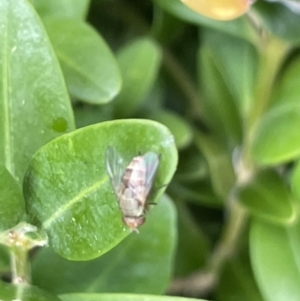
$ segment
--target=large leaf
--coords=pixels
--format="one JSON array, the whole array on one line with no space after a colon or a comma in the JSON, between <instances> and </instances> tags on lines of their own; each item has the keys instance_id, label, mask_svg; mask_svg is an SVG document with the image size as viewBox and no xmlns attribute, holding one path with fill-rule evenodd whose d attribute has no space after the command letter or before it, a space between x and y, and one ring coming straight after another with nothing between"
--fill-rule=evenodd
<instances>
[{"instance_id":1,"label":"large leaf","mask_svg":"<svg viewBox=\"0 0 300 301\"><path fill-rule=\"evenodd\" d=\"M159 294L163 293L169 283L171 270L173 263L173 256L176 240L175 210L170 201L167 197L163 197L157 206L151 210L147 218L147 223L140 229L140 233L128 237L112 250L99 258L88 262L74 262L64 259L53 252L50 248L42 250L37 254L33 266L33 282L40 287L58 294L76 292L126 292Z\"/></svg>"},{"instance_id":2,"label":"large leaf","mask_svg":"<svg viewBox=\"0 0 300 301\"><path fill-rule=\"evenodd\" d=\"M153 2L168 12L185 21L196 25L200 25L218 30L224 32L247 39L252 39L253 31L250 24L245 17L241 18L231 21L226 22L220 21L216 21L209 18L203 16L197 13L185 5L179 0L153 0Z\"/></svg>"},{"instance_id":3,"label":"large leaf","mask_svg":"<svg viewBox=\"0 0 300 301\"><path fill-rule=\"evenodd\" d=\"M289 103L281 103L270 110L261 118L254 134L253 151L253 155L257 163L264 165L277 165L294 159L300 156L300 137L299 133L300 123L300 104L293 102Z\"/></svg>"},{"instance_id":4,"label":"large leaf","mask_svg":"<svg viewBox=\"0 0 300 301\"><path fill-rule=\"evenodd\" d=\"M30 162L24 185L24 192L29 214L33 222L37 220L48 233L50 246L63 257L75 260L85 260L95 258L106 252L117 244L130 233L121 220L121 213L106 170L105 154L109 145L114 146L124 159L127 164L140 152L143 154L149 151L153 151L160 154L160 164L154 187L163 187L154 191L151 201L161 194L170 180L175 170L177 162L177 153L174 142L174 138L164 126L156 122L144 120L120 120L116 121L105 122L80 129L57 139L51 142L39 150Z\"/></svg>"},{"instance_id":5,"label":"large leaf","mask_svg":"<svg viewBox=\"0 0 300 301\"><path fill-rule=\"evenodd\" d=\"M259 220L256 220L252 223L250 241L251 245L251 257L252 267L259 287L264 297L264 301L284 301L289 300L296 301L300 301L300 289L299 285L300 279L300 267L299 244L299 225L296 227L292 226L287 229L269 224Z\"/></svg>"},{"instance_id":6,"label":"large leaf","mask_svg":"<svg viewBox=\"0 0 300 301\"><path fill-rule=\"evenodd\" d=\"M79 20L61 19L47 18L44 22L48 33L57 55L60 61L62 69L64 73L69 91L74 97L87 102L97 104L106 103L116 96L120 89L121 85L121 78L116 61L108 46L101 36L91 27L86 23Z\"/></svg>"},{"instance_id":7,"label":"large leaf","mask_svg":"<svg viewBox=\"0 0 300 301\"><path fill-rule=\"evenodd\" d=\"M237 192L237 196L240 202L254 215L276 223L283 224L289 223L294 220L296 213L292 197L283 179L273 170L265 170L258 173L246 184L238 188Z\"/></svg>"},{"instance_id":8,"label":"large leaf","mask_svg":"<svg viewBox=\"0 0 300 301\"><path fill-rule=\"evenodd\" d=\"M63 0L65 1L57 0L50 0L52 1L44 0L32 0L33 3L38 13L43 17L67 18L81 19L85 18L91 0Z\"/></svg>"},{"instance_id":9,"label":"large leaf","mask_svg":"<svg viewBox=\"0 0 300 301\"><path fill-rule=\"evenodd\" d=\"M161 52L158 46L152 40L145 38L141 38L127 45L119 51L117 58L123 79L123 86L119 94L114 101L114 106L116 117L126 117L131 116L140 105L145 98L150 89L153 84L159 70L161 58Z\"/></svg>"},{"instance_id":10,"label":"large leaf","mask_svg":"<svg viewBox=\"0 0 300 301\"><path fill-rule=\"evenodd\" d=\"M2 164L0 164L0 224L0 230L5 230L14 226L19 222L23 215L25 211L25 205L23 197L21 191L20 187L12 176Z\"/></svg>"},{"instance_id":11,"label":"large leaf","mask_svg":"<svg viewBox=\"0 0 300 301\"><path fill-rule=\"evenodd\" d=\"M58 297L51 295L48 293L43 291L36 287L27 285L11 285L6 283L0 282L0 300L3 301L11 301L15 300L30 301L61 301Z\"/></svg>"},{"instance_id":12,"label":"large leaf","mask_svg":"<svg viewBox=\"0 0 300 301\"><path fill-rule=\"evenodd\" d=\"M67 295L62 295L60 296L63 301L206 301L202 299L183 298L179 297L163 296L145 295L123 294L65 294Z\"/></svg>"},{"instance_id":13,"label":"large leaf","mask_svg":"<svg viewBox=\"0 0 300 301\"><path fill-rule=\"evenodd\" d=\"M50 140L74 128L74 122L69 100L58 63L49 43L48 39L35 13L25 0L21 0L16 4L9 0L0 0L0 72L2 76L0 84L0 160L17 180L21 182L29 160L35 151Z\"/></svg>"}]
</instances>

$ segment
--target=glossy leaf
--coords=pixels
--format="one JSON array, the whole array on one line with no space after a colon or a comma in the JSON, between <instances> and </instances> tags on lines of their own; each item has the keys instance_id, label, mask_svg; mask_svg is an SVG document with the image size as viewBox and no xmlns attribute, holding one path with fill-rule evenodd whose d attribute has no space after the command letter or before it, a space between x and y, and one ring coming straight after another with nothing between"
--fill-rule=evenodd
<instances>
[{"instance_id":1,"label":"glossy leaf","mask_svg":"<svg viewBox=\"0 0 300 301\"><path fill-rule=\"evenodd\" d=\"M153 2L168 12L185 21L196 25L200 25L211 28L237 36L247 39L252 39L253 32L253 28L251 28L251 25L247 22L246 18L240 18L236 20L226 22L220 21L216 21L201 15L189 8L185 5L179 0L167 0L169 1L161 0L153 0Z\"/></svg>"},{"instance_id":2,"label":"glossy leaf","mask_svg":"<svg viewBox=\"0 0 300 301\"><path fill-rule=\"evenodd\" d=\"M59 298L48 293L43 291L36 287L27 285L26 286L16 285L12 285L2 282L0 282L0 297L1 301L11 301L15 300L30 301L60 301L60 299Z\"/></svg>"},{"instance_id":3,"label":"glossy leaf","mask_svg":"<svg viewBox=\"0 0 300 301\"><path fill-rule=\"evenodd\" d=\"M114 101L115 116L119 117L126 117L131 116L142 103L154 82L160 66L161 58L161 52L158 46L151 40L146 38L138 39L121 49L117 55L117 59L121 72L123 80L123 85L121 91Z\"/></svg>"},{"instance_id":4,"label":"glossy leaf","mask_svg":"<svg viewBox=\"0 0 300 301\"><path fill-rule=\"evenodd\" d=\"M178 115L170 111L165 111L161 110L156 112L155 112L148 117L151 119L157 121L163 124L167 127L168 127L171 132L174 136L176 145L178 149L181 149L189 145L191 142L193 134L190 125L183 119Z\"/></svg>"},{"instance_id":5,"label":"glossy leaf","mask_svg":"<svg viewBox=\"0 0 300 301\"><path fill-rule=\"evenodd\" d=\"M44 0L32 0L33 3L37 11L41 17L51 17L68 19L72 18L73 19L83 19L86 17L90 1L91 0L63 0L65 1L57 0L50 0L52 1Z\"/></svg>"},{"instance_id":6,"label":"glossy leaf","mask_svg":"<svg viewBox=\"0 0 300 301\"><path fill-rule=\"evenodd\" d=\"M0 164L0 224L0 231L8 229L16 225L20 220L25 212L25 203L22 194L21 190L18 184L12 176L3 165Z\"/></svg>"},{"instance_id":7,"label":"glossy leaf","mask_svg":"<svg viewBox=\"0 0 300 301\"><path fill-rule=\"evenodd\" d=\"M290 41L298 44L300 40L300 29L298 25L299 19L299 14L293 12L281 3L272 3L264 1L257 1L257 5L255 7L261 18L264 24L264 26L268 28L274 35L276 35L282 39Z\"/></svg>"},{"instance_id":8,"label":"glossy leaf","mask_svg":"<svg viewBox=\"0 0 300 301\"><path fill-rule=\"evenodd\" d=\"M113 54L104 40L91 26L79 20L59 19L48 19L44 21L48 33L57 55L60 61L61 65L67 84L69 90L72 96L84 101L95 104L101 104L106 103L116 96L120 89L121 85L121 78L117 64Z\"/></svg>"},{"instance_id":9,"label":"glossy leaf","mask_svg":"<svg viewBox=\"0 0 300 301\"><path fill-rule=\"evenodd\" d=\"M67 295L62 295L60 296L63 301L118 301L206 301L202 299L184 298L180 297L162 296L147 295L125 294L65 294Z\"/></svg>"},{"instance_id":10,"label":"glossy leaf","mask_svg":"<svg viewBox=\"0 0 300 301\"><path fill-rule=\"evenodd\" d=\"M294 228L287 229L270 224L259 220L255 220L252 225L251 230L250 242L251 244L251 258L252 266L257 283L264 297L264 301L280 301L291 300L296 301L300 300L300 290L299 286L300 276L299 239L299 231L294 231Z\"/></svg>"},{"instance_id":11,"label":"glossy leaf","mask_svg":"<svg viewBox=\"0 0 300 301\"><path fill-rule=\"evenodd\" d=\"M19 183L21 182L29 160L35 151L53 138L74 129L74 122L70 103L58 63L41 24L35 13L25 0L20 0L17 5L8 0L0 0L0 54L0 72L2 76L0 87L1 92L0 99L0 160Z\"/></svg>"},{"instance_id":12,"label":"glossy leaf","mask_svg":"<svg viewBox=\"0 0 300 301\"><path fill-rule=\"evenodd\" d=\"M240 202L255 216L263 218L276 223L291 223L295 218L296 214L295 209L296 211L295 205L289 192L288 188L281 177L273 170L264 170L255 175L248 183L238 189L237 196Z\"/></svg>"},{"instance_id":13,"label":"glossy leaf","mask_svg":"<svg viewBox=\"0 0 300 301\"><path fill-rule=\"evenodd\" d=\"M112 250L99 258L88 262L71 262L55 254L50 248L42 250L36 257L33 266L33 280L35 284L54 293L89 292L127 292L160 294L165 291L169 283L173 260L173 256L176 240L176 215L172 202L165 196L160 200L158 205L152 208L148 215L146 224L140 228L140 233L129 237Z\"/></svg>"},{"instance_id":14,"label":"glossy leaf","mask_svg":"<svg viewBox=\"0 0 300 301\"><path fill-rule=\"evenodd\" d=\"M257 163L263 165L277 165L294 159L300 156L300 136L298 132L300 125L300 105L297 103L283 103L274 107L265 114L261 119L254 134L253 149L253 155Z\"/></svg>"},{"instance_id":15,"label":"glossy leaf","mask_svg":"<svg viewBox=\"0 0 300 301\"><path fill-rule=\"evenodd\" d=\"M160 164L154 187L162 187L153 194L149 201L154 201L165 189L164 185L170 181L177 165L177 153L174 143L174 138L164 126L152 121L135 119L137 120L120 120L102 123L80 129L53 141L39 150L30 162L24 185L24 192L29 214L33 222L39 222L49 235L49 243L52 248L63 257L74 260L86 260L98 257L116 245L129 234L129 229L121 222L121 213L106 170L105 154L109 145L114 146L123 158L125 163L131 161L139 152L144 153L150 151L160 154Z\"/></svg>"}]
</instances>

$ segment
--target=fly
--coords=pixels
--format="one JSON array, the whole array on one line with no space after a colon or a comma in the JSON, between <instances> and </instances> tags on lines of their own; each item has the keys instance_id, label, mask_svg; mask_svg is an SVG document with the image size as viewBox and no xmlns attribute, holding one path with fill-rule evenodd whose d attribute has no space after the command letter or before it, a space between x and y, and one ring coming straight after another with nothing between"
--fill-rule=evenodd
<instances>
[{"instance_id":1,"label":"fly","mask_svg":"<svg viewBox=\"0 0 300 301\"><path fill-rule=\"evenodd\" d=\"M123 222L133 231L139 231L136 229L145 222L145 213L148 209L147 198L152 187L153 181L159 165L159 157L156 153L151 151L144 154L134 157L126 167L122 158L114 147L109 146L106 153L106 166L113 188L118 200L119 207L123 216Z\"/></svg>"}]
</instances>

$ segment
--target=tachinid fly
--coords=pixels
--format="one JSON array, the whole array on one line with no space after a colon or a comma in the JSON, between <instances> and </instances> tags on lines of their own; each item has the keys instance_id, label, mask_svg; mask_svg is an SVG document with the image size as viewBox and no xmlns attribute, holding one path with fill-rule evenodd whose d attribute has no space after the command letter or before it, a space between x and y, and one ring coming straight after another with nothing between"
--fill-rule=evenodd
<instances>
[{"instance_id":1,"label":"tachinid fly","mask_svg":"<svg viewBox=\"0 0 300 301\"><path fill-rule=\"evenodd\" d=\"M109 146L106 153L106 166L113 188L118 200L120 210L122 211L123 217L123 222L133 231L139 231L136 229L145 222L145 213L148 209L147 198L151 189L155 175L157 171L159 163L159 155L151 151L144 154L134 157L126 167L122 158L114 147Z\"/></svg>"}]
</instances>

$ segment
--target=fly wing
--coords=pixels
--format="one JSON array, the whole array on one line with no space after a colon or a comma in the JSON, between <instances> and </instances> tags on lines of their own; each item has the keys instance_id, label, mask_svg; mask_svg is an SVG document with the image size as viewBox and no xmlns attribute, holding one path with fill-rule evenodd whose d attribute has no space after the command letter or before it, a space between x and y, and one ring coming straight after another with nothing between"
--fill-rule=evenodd
<instances>
[{"instance_id":1,"label":"fly wing","mask_svg":"<svg viewBox=\"0 0 300 301\"><path fill-rule=\"evenodd\" d=\"M106 151L106 165L107 171L111 180L112 185L116 194L117 194L120 187L122 176L124 172L124 165L123 160L115 148L111 146L109 146Z\"/></svg>"},{"instance_id":2,"label":"fly wing","mask_svg":"<svg viewBox=\"0 0 300 301\"><path fill-rule=\"evenodd\" d=\"M151 189L153 182L159 163L159 156L154 152L148 152L143 156L146 167L146 172L145 191L145 192L146 197L149 193Z\"/></svg>"}]
</instances>

